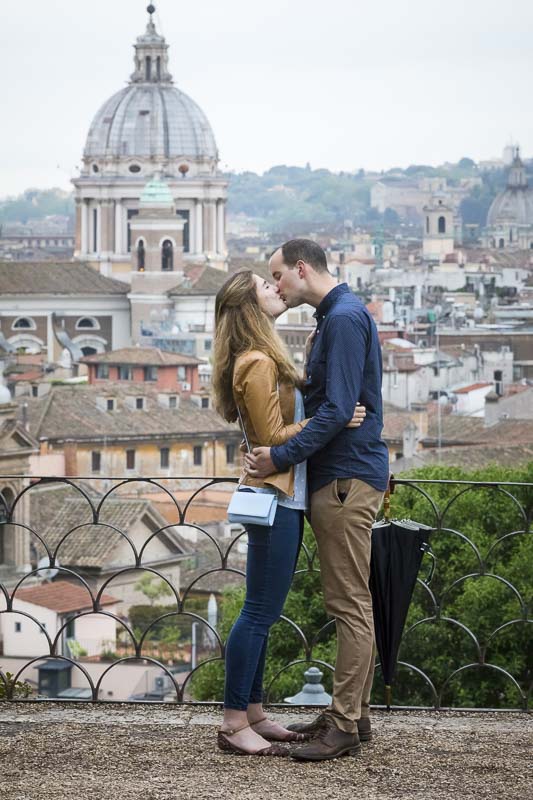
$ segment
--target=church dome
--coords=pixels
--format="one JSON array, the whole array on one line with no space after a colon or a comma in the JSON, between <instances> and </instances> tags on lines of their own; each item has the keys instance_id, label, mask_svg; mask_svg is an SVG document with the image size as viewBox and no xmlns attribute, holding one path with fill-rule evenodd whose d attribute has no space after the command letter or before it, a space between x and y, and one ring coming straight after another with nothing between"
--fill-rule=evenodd
<instances>
[{"instance_id":1,"label":"church dome","mask_svg":"<svg viewBox=\"0 0 533 800\"><path fill-rule=\"evenodd\" d=\"M147 158L164 159L219 160L213 132L205 114L191 98L174 86L172 77L168 71L168 47L163 36L157 33L152 17L154 6L147 6L150 17L145 33L136 39L134 60L135 66L129 85L116 93L105 102L95 116L90 127L84 151L85 159L115 159Z\"/></svg>"},{"instance_id":2,"label":"church dome","mask_svg":"<svg viewBox=\"0 0 533 800\"><path fill-rule=\"evenodd\" d=\"M533 187L529 187L524 166L517 152L510 170L507 187L497 195L490 207L487 218L487 227L495 227L504 224L533 225Z\"/></svg>"}]
</instances>

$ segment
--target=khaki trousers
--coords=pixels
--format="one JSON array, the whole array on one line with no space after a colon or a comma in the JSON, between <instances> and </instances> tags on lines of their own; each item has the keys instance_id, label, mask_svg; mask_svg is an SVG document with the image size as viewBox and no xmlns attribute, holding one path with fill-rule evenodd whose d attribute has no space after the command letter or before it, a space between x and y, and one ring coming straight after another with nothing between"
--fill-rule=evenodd
<instances>
[{"instance_id":1,"label":"khaki trousers","mask_svg":"<svg viewBox=\"0 0 533 800\"><path fill-rule=\"evenodd\" d=\"M372 526L384 494L359 479L337 479L312 494L310 502L310 520L317 542L324 599L327 613L336 618L337 640L337 651L332 702L325 713L339 729L349 733L357 731L357 718L369 715L369 706L374 670L374 632L372 602L369 586Z\"/></svg>"}]
</instances>

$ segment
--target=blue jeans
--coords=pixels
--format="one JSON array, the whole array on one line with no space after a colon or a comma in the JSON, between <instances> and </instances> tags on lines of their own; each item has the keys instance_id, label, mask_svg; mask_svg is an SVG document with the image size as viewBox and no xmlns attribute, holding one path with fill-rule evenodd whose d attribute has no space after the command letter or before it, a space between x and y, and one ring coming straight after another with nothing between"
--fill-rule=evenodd
<instances>
[{"instance_id":1,"label":"blue jeans","mask_svg":"<svg viewBox=\"0 0 533 800\"><path fill-rule=\"evenodd\" d=\"M303 512L278 505L273 526L269 527L251 525L247 526L248 546L246 581L246 598L242 609L229 635L226 646L226 670L224 707L237 710L246 710L249 704L263 702L263 678L269 630L271 626L280 616L292 581L300 546L303 530Z\"/></svg>"}]
</instances>

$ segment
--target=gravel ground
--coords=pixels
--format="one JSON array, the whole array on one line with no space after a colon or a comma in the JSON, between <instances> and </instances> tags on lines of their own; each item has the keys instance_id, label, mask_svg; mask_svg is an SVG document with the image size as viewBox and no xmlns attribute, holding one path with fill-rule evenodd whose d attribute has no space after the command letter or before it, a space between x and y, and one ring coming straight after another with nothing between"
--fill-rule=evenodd
<instances>
[{"instance_id":1,"label":"gravel ground","mask_svg":"<svg viewBox=\"0 0 533 800\"><path fill-rule=\"evenodd\" d=\"M372 720L375 737L357 757L347 757L317 764L298 763L291 760L237 757L216 750L215 733L220 711L209 707L87 705L51 703L31 704L0 704L0 796L2 800L190 800L247 800L339 798L366 800L467 800L471 798L500 798L522 800L533 796L532 786L533 718L525 714L452 712L373 712ZM273 709L272 716L278 720L311 719L313 714Z\"/></svg>"}]
</instances>

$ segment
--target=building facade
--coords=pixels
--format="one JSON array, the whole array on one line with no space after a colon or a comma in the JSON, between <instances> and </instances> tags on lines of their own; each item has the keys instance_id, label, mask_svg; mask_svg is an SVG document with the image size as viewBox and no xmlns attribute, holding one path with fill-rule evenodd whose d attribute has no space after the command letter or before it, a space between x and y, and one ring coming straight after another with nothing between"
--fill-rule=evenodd
<instances>
[{"instance_id":1,"label":"building facade","mask_svg":"<svg viewBox=\"0 0 533 800\"><path fill-rule=\"evenodd\" d=\"M168 44L157 31L151 12L145 33L137 38L134 48L134 69L128 85L111 96L101 107L95 116L88 132L80 175L74 181L76 200L76 243L75 256L106 274L129 280L131 271L132 221L138 214L141 194L148 180L157 173L168 183L175 205L175 214L182 223L183 256L185 260L201 261L224 269L227 257L225 237L227 182L218 169L219 156L213 132L206 116L196 103L174 85L168 62Z\"/></svg>"}]
</instances>

